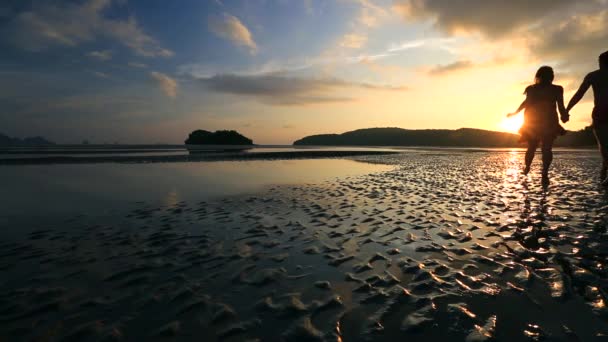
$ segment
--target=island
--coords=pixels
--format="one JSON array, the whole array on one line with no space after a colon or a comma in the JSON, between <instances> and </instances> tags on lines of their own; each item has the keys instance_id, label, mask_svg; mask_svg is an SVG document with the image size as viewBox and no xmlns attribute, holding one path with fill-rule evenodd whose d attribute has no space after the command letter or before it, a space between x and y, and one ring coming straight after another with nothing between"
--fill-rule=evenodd
<instances>
[{"instance_id":1,"label":"island","mask_svg":"<svg viewBox=\"0 0 608 342\"><path fill-rule=\"evenodd\" d=\"M44 138L39 136L31 137L27 137L22 139L14 137L10 137L4 134L0 133L0 147L35 147L48 146L55 145L55 143Z\"/></svg>"},{"instance_id":2,"label":"island","mask_svg":"<svg viewBox=\"0 0 608 342\"><path fill-rule=\"evenodd\" d=\"M192 145L253 145L253 141L234 130L220 130L213 132L208 131L199 129L192 132L185 141L185 144Z\"/></svg>"},{"instance_id":3,"label":"island","mask_svg":"<svg viewBox=\"0 0 608 342\"><path fill-rule=\"evenodd\" d=\"M191 152L202 152L212 150L244 150L253 147L254 145L252 140L233 130L220 130L213 132L202 130L196 130L189 134L189 135L185 142L187 149Z\"/></svg>"},{"instance_id":4,"label":"island","mask_svg":"<svg viewBox=\"0 0 608 342\"><path fill-rule=\"evenodd\" d=\"M471 128L462 128L453 130L445 129L406 129L393 127L375 128L360 129L339 134L325 134L308 136L294 142L293 145L300 146L409 146L464 147L521 147L520 136L516 134ZM566 147L589 147L594 146L595 142L591 128L589 127L576 132L570 131L556 140L555 146Z\"/></svg>"}]
</instances>

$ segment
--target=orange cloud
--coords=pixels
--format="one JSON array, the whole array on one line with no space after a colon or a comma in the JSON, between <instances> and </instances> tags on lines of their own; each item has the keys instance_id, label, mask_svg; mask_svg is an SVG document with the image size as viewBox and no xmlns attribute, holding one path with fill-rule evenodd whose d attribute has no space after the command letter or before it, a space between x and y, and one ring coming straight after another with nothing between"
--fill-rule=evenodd
<instances>
[{"instance_id":1,"label":"orange cloud","mask_svg":"<svg viewBox=\"0 0 608 342\"><path fill-rule=\"evenodd\" d=\"M229 41L238 46L243 46L248 48L250 53L254 54L257 52L258 48L249 29L236 17L225 13L222 17L212 17L209 21L209 29L218 36Z\"/></svg>"},{"instance_id":2,"label":"orange cloud","mask_svg":"<svg viewBox=\"0 0 608 342\"><path fill-rule=\"evenodd\" d=\"M177 95L178 84L176 80L163 73L152 71L154 72L150 72L150 76L156 81L158 85L165 95L174 99Z\"/></svg>"}]
</instances>

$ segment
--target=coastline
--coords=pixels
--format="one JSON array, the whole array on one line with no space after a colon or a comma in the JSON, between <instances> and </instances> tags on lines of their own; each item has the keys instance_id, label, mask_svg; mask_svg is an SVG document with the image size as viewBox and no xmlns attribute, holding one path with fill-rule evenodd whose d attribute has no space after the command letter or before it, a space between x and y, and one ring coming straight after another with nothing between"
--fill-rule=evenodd
<instances>
[{"instance_id":1,"label":"coastline","mask_svg":"<svg viewBox=\"0 0 608 342\"><path fill-rule=\"evenodd\" d=\"M176 162L197 162L230 161L266 160L301 159L332 158L338 158L364 156L385 155L395 154L400 152L384 151L305 151L291 152L265 152L245 153L223 152L189 154L165 156L151 156L147 155L141 156L118 156L96 157L56 156L52 157L22 158L0 159L0 165L21 165L44 164L67 164L90 163L153 163Z\"/></svg>"},{"instance_id":2,"label":"coastline","mask_svg":"<svg viewBox=\"0 0 608 342\"><path fill-rule=\"evenodd\" d=\"M463 147L404 146L307 146L257 145L250 151L241 152L229 151L210 151L190 153L183 147L168 148L164 147L159 149L154 146L133 148L129 146L113 147L109 146L77 147L63 146L47 149L0 149L0 165L72 164L105 163L153 163L226 161L310 159L325 158L341 158L389 155L403 153L467 153L506 152L519 154L525 152L524 148ZM554 148L555 155L574 152L581 153L596 153L597 148Z\"/></svg>"}]
</instances>

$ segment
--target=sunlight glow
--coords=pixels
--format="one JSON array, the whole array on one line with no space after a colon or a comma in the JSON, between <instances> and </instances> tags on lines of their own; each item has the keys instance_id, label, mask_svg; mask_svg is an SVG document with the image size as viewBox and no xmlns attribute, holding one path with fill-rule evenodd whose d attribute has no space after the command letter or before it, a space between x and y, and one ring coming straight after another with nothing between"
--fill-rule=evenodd
<instances>
[{"instance_id":1,"label":"sunlight glow","mask_svg":"<svg viewBox=\"0 0 608 342\"><path fill-rule=\"evenodd\" d=\"M519 129L523 124L524 119L523 114L522 115L521 113L517 115L509 118L505 118L501 123L500 127L504 130L510 133L517 133Z\"/></svg>"}]
</instances>

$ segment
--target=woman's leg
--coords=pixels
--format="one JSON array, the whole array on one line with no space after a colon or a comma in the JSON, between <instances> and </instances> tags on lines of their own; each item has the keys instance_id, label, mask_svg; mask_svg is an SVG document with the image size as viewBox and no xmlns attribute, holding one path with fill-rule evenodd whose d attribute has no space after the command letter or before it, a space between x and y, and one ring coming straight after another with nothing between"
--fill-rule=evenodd
<instances>
[{"instance_id":1,"label":"woman's leg","mask_svg":"<svg viewBox=\"0 0 608 342\"><path fill-rule=\"evenodd\" d=\"M553 146L554 138L552 137L548 137L550 138L544 138L542 142L542 161L543 165L542 174L543 178L548 178L548 175L549 169L553 159L552 146Z\"/></svg>"},{"instance_id":2,"label":"woman's leg","mask_svg":"<svg viewBox=\"0 0 608 342\"><path fill-rule=\"evenodd\" d=\"M529 138L528 141L528 147L525 156L525 167L522 174L526 175L529 173L532 162L534 158L535 153L539 143L538 139Z\"/></svg>"}]
</instances>

